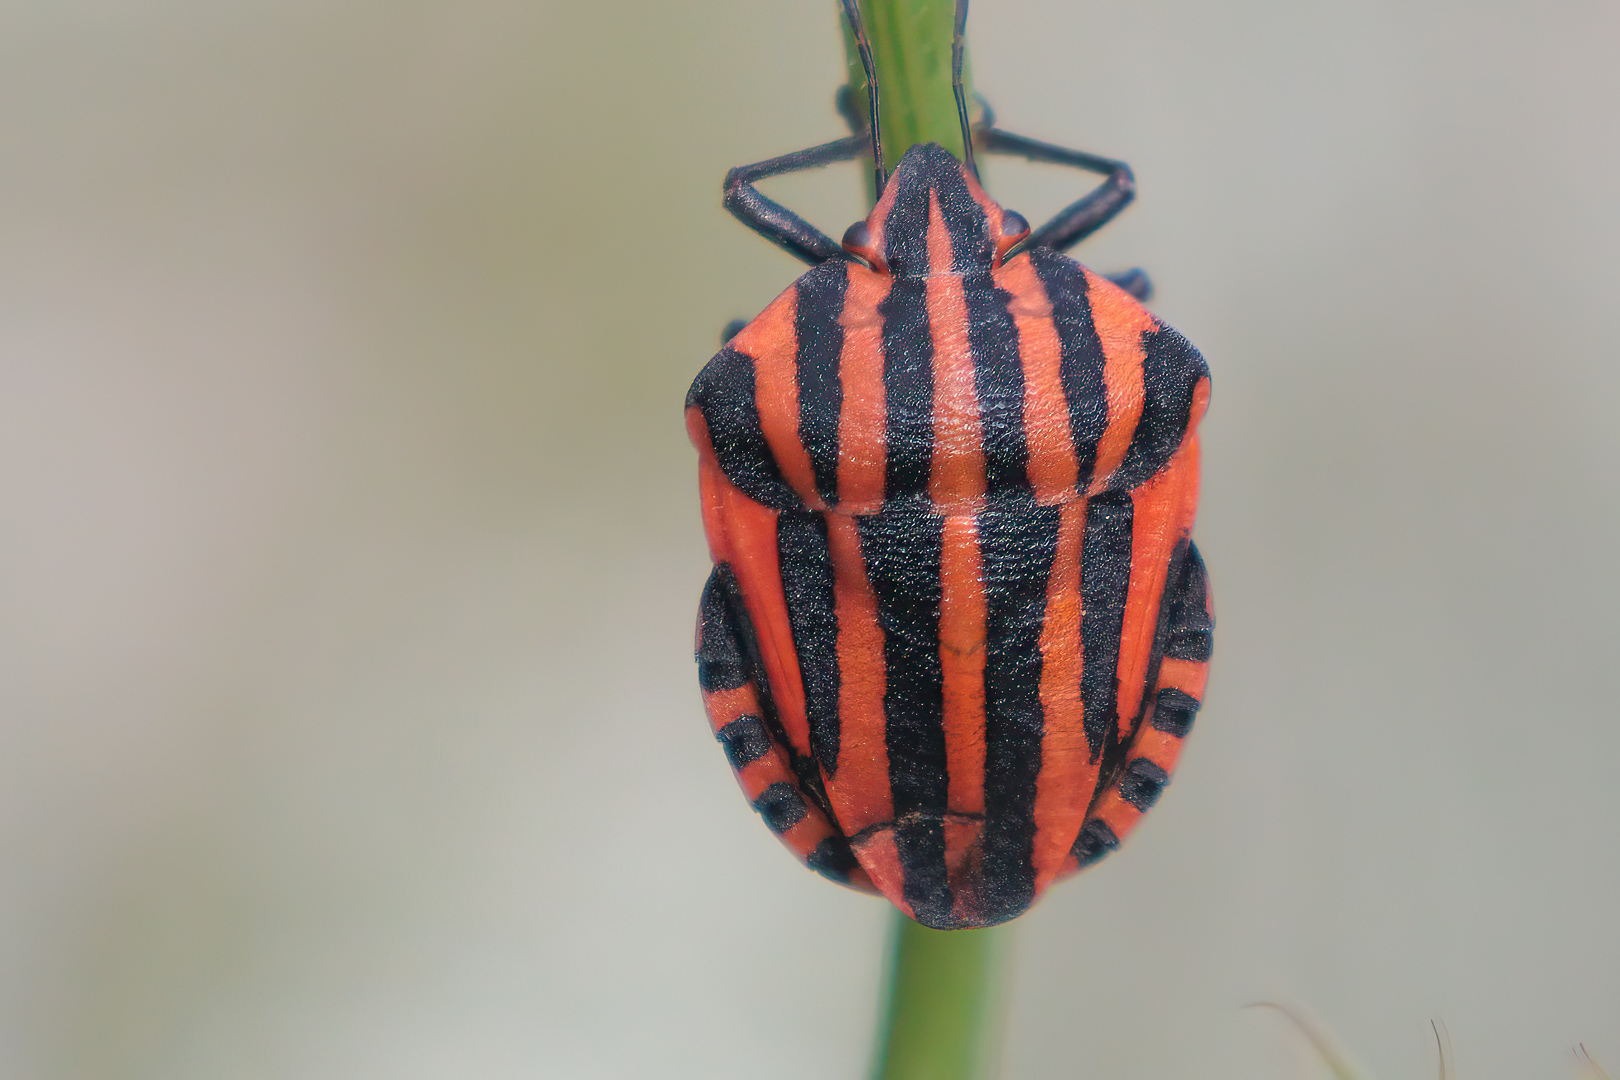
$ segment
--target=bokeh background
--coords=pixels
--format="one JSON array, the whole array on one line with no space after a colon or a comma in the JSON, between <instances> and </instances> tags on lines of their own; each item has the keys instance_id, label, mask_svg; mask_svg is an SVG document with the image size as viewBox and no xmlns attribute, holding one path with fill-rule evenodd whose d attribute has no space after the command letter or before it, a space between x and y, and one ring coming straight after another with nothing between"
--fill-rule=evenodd
<instances>
[{"instance_id":1,"label":"bokeh background","mask_svg":"<svg viewBox=\"0 0 1620 1080\"><path fill-rule=\"evenodd\" d=\"M585 3L555 0L13 0L0 14L0 1074L18 1080L860 1077L867 1065L887 909L800 870L745 807L702 720L690 656L692 614L706 566L681 397L727 319L757 312L800 268L720 211L724 169L839 134L831 103L843 62L832 0ZM1432 1016L1448 1024L1464 1080L1569 1080L1575 1042L1620 1068L1620 711L1615 684L1620 627L1619 259L1620 7L1609 0L976 1L969 35L977 78L1008 128L1131 160L1141 199L1078 255L1103 270L1146 265L1160 286L1154 308L1202 347L1215 373L1199 539L1212 569L1220 618L1213 686L1175 785L1122 853L1050 895L1017 929L1003 1077L1300 1079L1318 1067L1262 998L1308 1006L1379 1080L1433 1075ZM773 187L835 233L861 213L862 173L851 165ZM999 160L986 170L992 192L1035 219L1074 196L1079 177Z\"/></svg>"}]
</instances>

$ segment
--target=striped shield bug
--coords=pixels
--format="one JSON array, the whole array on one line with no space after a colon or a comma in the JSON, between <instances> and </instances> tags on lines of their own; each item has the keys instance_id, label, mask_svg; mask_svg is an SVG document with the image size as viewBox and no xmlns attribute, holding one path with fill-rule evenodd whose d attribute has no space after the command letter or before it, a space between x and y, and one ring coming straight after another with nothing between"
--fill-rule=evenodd
<instances>
[{"instance_id":1,"label":"striped shield bug","mask_svg":"<svg viewBox=\"0 0 1620 1080\"><path fill-rule=\"evenodd\" d=\"M753 229L813 265L705 365L687 395L687 427L698 450L703 520L715 566L701 599L696 656L707 713L753 808L802 861L832 879L885 896L909 916L934 929L988 926L1019 916L1050 884L1114 850L1165 786L1202 697L1213 629L1204 567L1190 539L1199 485L1197 426L1209 398L1208 368L1195 348L1141 306L1148 284L1141 271L1105 278L1061 253L1112 219L1134 196L1126 164L1003 132L988 114L972 129L960 80L965 0L957 0L954 77L966 161L933 144L910 147L890 177L884 171L874 66L856 0L843 0L867 74L869 125L841 100L855 135L730 172L724 205ZM878 202L838 243L754 188L759 179L869 153L875 162ZM1038 230L983 192L973 163L973 148L1081 168L1105 179Z\"/></svg>"}]
</instances>

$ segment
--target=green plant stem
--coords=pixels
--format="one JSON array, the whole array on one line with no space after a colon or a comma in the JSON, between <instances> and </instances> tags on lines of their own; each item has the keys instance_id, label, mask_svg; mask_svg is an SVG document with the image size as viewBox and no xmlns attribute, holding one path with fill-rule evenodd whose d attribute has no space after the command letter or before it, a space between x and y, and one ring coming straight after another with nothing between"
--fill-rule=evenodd
<instances>
[{"instance_id":1,"label":"green plant stem","mask_svg":"<svg viewBox=\"0 0 1620 1080\"><path fill-rule=\"evenodd\" d=\"M992 1074L998 1048L1000 987L1004 944L1009 931L1004 928L946 931L929 930L896 911L892 930L887 1009L880 1035L873 1080L983 1080Z\"/></svg>"},{"instance_id":2,"label":"green plant stem","mask_svg":"<svg viewBox=\"0 0 1620 1080\"><path fill-rule=\"evenodd\" d=\"M910 146L931 142L940 144L961 159L963 146L951 81L951 49L954 26L954 0L858 0L878 71L885 163L891 171ZM850 84L863 117L866 110L866 81L852 34L844 27ZM971 77L964 65L964 82L971 103Z\"/></svg>"}]
</instances>

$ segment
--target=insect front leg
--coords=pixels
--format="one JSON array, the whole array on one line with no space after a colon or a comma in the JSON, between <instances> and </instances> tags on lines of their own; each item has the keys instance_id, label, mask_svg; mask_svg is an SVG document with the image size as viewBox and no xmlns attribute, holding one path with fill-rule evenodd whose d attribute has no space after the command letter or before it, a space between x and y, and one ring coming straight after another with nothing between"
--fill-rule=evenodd
<instances>
[{"instance_id":1,"label":"insect front leg","mask_svg":"<svg viewBox=\"0 0 1620 1080\"><path fill-rule=\"evenodd\" d=\"M1145 701L1146 717L1132 736L1122 765L1106 788L1094 799L1071 852L1066 870L1084 869L1115 849L1160 795L1176 765L1185 735L1191 728L1205 689L1213 625L1205 567L1195 546L1190 544L1164 600L1168 607L1162 655L1154 681Z\"/></svg>"},{"instance_id":2,"label":"insect front leg","mask_svg":"<svg viewBox=\"0 0 1620 1080\"><path fill-rule=\"evenodd\" d=\"M815 265L830 259L847 257L840 244L790 210L759 192L754 183L772 176L819 167L859 157L869 144L865 135L853 135L783 156L732 169L725 178L723 203L727 210L749 227L805 262Z\"/></svg>"},{"instance_id":3,"label":"insect front leg","mask_svg":"<svg viewBox=\"0 0 1620 1080\"><path fill-rule=\"evenodd\" d=\"M711 573L700 602L696 656L706 712L747 799L775 835L812 869L833 880L865 891L876 891L859 865L847 840L833 824L818 793L808 791L792 751L776 720L775 711L755 656L747 617L729 566L720 565Z\"/></svg>"},{"instance_id":4,"label":"insect front leg","mask_svg":"<svg viewBox=\"0 0 1620 1080\"><path fill-rule=\"evenodd\" d=\"M1105 176L1104 181L1090 192L1064 209L1030 235L1028 246L1046 246L1065 251L1107 224L1135 198L1134 175L1127 163L1009 133L995 127L995 116L987 101L980 95L981 119L976 138L986 152L1023 157L1032 161L1072 166ZM1105 277L1140 301L1148 299L1152 291L1151 279L1140 267Z\"/></svg>"},{"instance_id":5,"label":"insect front leg","mask_svg":"<svg viewBox=\"0 0 1620 1080\"><path fill-rule=\"evenodd\" d=\"M1129 166L1123 162L1009 133L993 127L993 116L986 115L989 123L982 131L980 138L986 152L1025 157L1032 161L1066 165L1106 176L1102 183L1033 232L1029 240L1030 246L1048 246L1060 251L1066 250L1096 231L1115 217L1135 198L1134 176Z\"/></svg>"}]
</instances>

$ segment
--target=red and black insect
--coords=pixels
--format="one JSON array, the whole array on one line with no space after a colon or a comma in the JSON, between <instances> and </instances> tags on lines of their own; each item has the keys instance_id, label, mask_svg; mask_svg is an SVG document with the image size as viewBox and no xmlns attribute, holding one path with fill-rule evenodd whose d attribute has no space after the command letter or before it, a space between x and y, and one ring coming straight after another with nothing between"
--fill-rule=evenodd
<instances>
[{"instance_id":1,"label":"red and black insect","mask_svg":"<svg viewBox=\"0 0 1620 1080\"><path fill-rule=\"evenodd\" d=\"M826 877L882 894L916 920L937 929L993 925L1020 915L1049 884L1113 850L1165 786L1203 695L1212 629L1204 566L1190 540L1200 476L1196 428L1208 401L1209 375L1200 353L1141 306L1146 275L1099 276L1060 253L1111 220L1134 196L1125 164L1002 132L989 117L970 131L959 72L966 0L957 1L956 95L968 152L965 165L937 144L915 146L884 176L875 75L855 0L843 0L867 70L871 127L845 139L731 171L724 202L745 223L813 266L702 368L687 398L688 431L699 452L703 516L715 567L702 597L696 653L707 712L751 803L789 848ZM880 199L839 244L753 188L760 178L856 157L871 149ZM984 194L973 167L973 143L986 151L1075 166L1107 178L1037 231Z\"/></svg>"}]
</instances>

